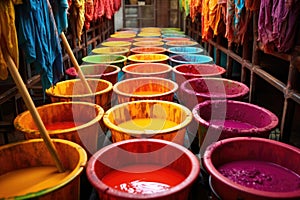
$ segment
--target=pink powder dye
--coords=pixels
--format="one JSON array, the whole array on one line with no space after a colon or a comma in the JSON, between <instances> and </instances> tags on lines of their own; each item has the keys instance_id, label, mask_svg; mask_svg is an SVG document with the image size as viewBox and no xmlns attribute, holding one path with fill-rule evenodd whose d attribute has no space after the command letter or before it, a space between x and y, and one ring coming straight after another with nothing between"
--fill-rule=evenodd
<instances>
[{"instance_id":1,"label":"pink powder dye","mask_svg":"<svg viewBox=\"0 0 300 200\"><path fill-rule=\"evenodd\" d=\"M239 130L244 129L248 129L257 128L257 127L251 124L244 122L242 122L234 120L211 120L210 119L209 124L217 125L218 126L222 126L226 128L239 129Z\"/></svg>"},{"instance_id":2,"label":"pink powder dye","mask_svg":"<svg viewBox=\"0 0 300 200\"><path fill-rule=\"evenodd\" d=\"M242 161L236 161L224 164L218 168L219 172L226 177L235 182L244 186L255 189L264 191L277 192L288 192L298 190L300 189L300 175L299 175L292 171L279 165L270 162L250 160L246 160Z\"/></svg>"}]
</instances>

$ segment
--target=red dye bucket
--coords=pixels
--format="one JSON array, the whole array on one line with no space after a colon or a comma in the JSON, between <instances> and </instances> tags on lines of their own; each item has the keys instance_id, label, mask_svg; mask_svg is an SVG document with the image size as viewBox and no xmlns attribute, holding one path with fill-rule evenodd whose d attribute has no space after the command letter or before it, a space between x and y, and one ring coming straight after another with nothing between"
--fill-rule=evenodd
<instances>
[{"instance_id":1,"label":"red dye bucket","mask_svg":"<svg viewBox=\"0 0 300 200\"><path fill-rule=\"evenodd\" d=\"M205 151L203 159L204 166L210 175L210 184L216 196L222 199L264 200L279 199L285 200L300 199L300 165L295 163L300 163L300 149L284 143L266 138L244 137L236 137L222 140L210 145Z\"/></svg>"},{"instance_id":2,"label":"red dye bucket","mask_svg":"<svg viewBox=\"0 0 300 200\"><path fill-rule=\"evenodd\" d=\"M105 147L95 153L88 163L87 168L87 177L98 193L101 200L108 200L113 199L118 200L141 199L160 200L183 199L188 199L189 194L192 186L200 172L200 166L199 161L195 155L188 151L182 146L168 141L156 139L131 139L112 144ZM171 171L162 175L162 170L169 170ZM172 174L176 174L180 179L178 182L177 178ZM120 175L120 178L115 178L115 174ZM165 187L155 185L165 184ZM149 186L149 182L152 186L146 188L145 185ZM130 175L131 180L127 181ZM117 163L116 160L110 158L117 158ZM127 185L125 187L119 187Z\"/></svg>"},{"instance_id":3,"label":"red dye bucket","mask_svg":"<svg viewBox=\"0 0 300 200\"><path fill-rule=\"evenodd\" d=\"M185 81L192 78L209 77L219 77L225 73L227 71L223 68L215 64L183 64L175 66L174 65L173 69L175 80L180 86L184 81Z\"/></svg>"},{"instance_id":4,"label":"red dye bucket","mask_svg":"<svg viewBox=\"0 0 300 200\"><path fill-rule=\"evenodd\" d=\"M238 101L230 100L207 100L195 106L192 111L194 119L200 124L198 129L200 145L204 144L204 147L213 142L227 138L244 136L245 137L255 137L268 138L271 131L276 128L278 124L278 120L277 116L270 111L266 109L253 104Z\"/></svg>"},{"instance_id":5,"label":"red dye bucket","mask_svg":"<svg viewBox=\"0 0 300 200\"><path fill-rule=\"evenodd\" d=\"M118 75L121 70L118 66L112 65L98 64L94 64L96 65L82 65L81 68L82 72L86 78L97 78L106 80L114 84L118 81ZM66 74L72 79L74 78L78 78L78 75L75 68L73 67L70 68L66 70Z\"/></svg>"}]
</instances>

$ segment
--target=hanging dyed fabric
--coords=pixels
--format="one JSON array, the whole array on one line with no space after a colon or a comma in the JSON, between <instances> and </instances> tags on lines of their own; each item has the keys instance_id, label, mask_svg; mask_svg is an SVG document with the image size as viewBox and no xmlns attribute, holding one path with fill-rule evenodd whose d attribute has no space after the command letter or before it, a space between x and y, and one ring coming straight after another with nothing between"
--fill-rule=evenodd
<instances>
[{"instance_id":1,"label":"hanging dyed fabric","mask_svg":"<svg viewBox=\"0 0 300 200\"><path fill-rule=\"evenodd\" d=\"M202 39L205 40L209 40L207 39L212 38L212 33L210 32L209 19L209 0L203 0L202 3L201 20L202 29L201 27L202 32L201 35L202 35Z\"/></svg>"},{"instance_id":2,"label":"hanging dyed fabric","mask_svg":"<svg viewBox=\"0 0 300 200\"><path fill-rule=\"evenodd\" d=\"M220 0L210 0L209 3L209 14L208 12L209 18L209 22L208 20L209 25L212 30L214 35L217 35L218 33L219 21L220 23L221 17L221 7L219 1Z\"/></svg>"},{"instance_id":3,"label":"hanging dyed fabric","mask_svg":"<svg viewBox=\"0 0 300 200\"><path fill-rule=\"evenodd\" d=\"M201 8L202 10L201 3L202 5L202 0L191 0L190 7L190 16L192 20L192 22L194 22L196 17L200 12L201 14Z\"/></svg>"},{"instance_id":4,"label":"hanging dyed fabric","mask_svg":"<svg viewBox=\"0 0 300 200\"><path fill-rule=\"evenodd\" d=\"M94 4L93 0L86 0L85 5L85 19L84 26L87 31L90 27L90 22L93 21L94 13Z\"/></svg>"},{"instance_id":5,"label":"hanging dyed fabric","mask_svg":"<svg viewBox=\"0 0 300 200\"><path fill-rule=\"evenodd\" d=\"M7 79L8 75L7 64L4 58L4 54L6 53L10 55L14 62L17 67L19 66L19 56L17 34L15 24L15 13L14 4L19 4L23 2L20 0L1 0L0 3L0 44L1 42L0 51L0 79L3 80Z\"/></svg>"},{"instance_id":6,"label":"hanging dyed fabric","mask_svg":"<svg viewBox=\"0 0 300 200\"><path fill-rule=\"evenodd\" d=\"M259 17L258 24L258 39L263 45L264 51L270 51L287 52L293 48L295 43L296 30L299 25L300 1L298 0L291 0L287 1L277 0L261 0L261 4Z\"/></svg>"},{"instance_id":7,"label":"hanging dyed fabric","mask_svg":"<svg viewBox=\"0 0 300 200\"><path fill-rule=\"evenodd\" d=\"M53 12L57 28L59 34L67 29L68 25L67 11L69 7L68 0L50 0L50 2Z\"/></svg>"},{"instance_id":8,"label":"hanging dyed fabric","mask_svg":"<svg viewBox=\"0 0 300 200\"><path fill-rule=\"evenodd\" d=\"M241 38L239 34L239 30L243 25L244 27L245 20L241 18L245 17L243 12L245 7L245 1L243 0L227 0L227 4L226 21L226 31L225 36L227 39L229 44L231 44L233 42L237 43L241 43Z\"/></svg>"},{"instance_id":9,"label":"hanging dyed fabric","mask_svg":"<svg viewBox=\"0 0 300 200\"><path fill-rule=\"evenodd\" d=\"M245 0L245 6L247 10L254 11L259 10L260 6L260 2L262 1L259 0Z\"/></svg>"},{"instance_id":10,"label":"hanging dyed fabric","mask_svg":"<svg viewBox=\"0 0 300 200\"><path fill-rule=\"evenodd\" d=\"M94 0L94 20L98 20L99 19L103 16L105 11L104 10L104 0Z\"/></svg>"},{"instance_id":11,"label":"hanging dyed fabric","mask_svg":"<svg viewBox=\"0 0 300 200\"><path fill-rule=\"evenodd\" d=\"M27 0L23 0L23 4L15 6L16 14L16 25L18 38L19 48L23 50L25 54L26 63L32 64L36 71L41 74L41 79L42 85L44 90L48 88L52 85L59 81L63 73L62 53L57 30L51 6L48 0L43 1Z\"/></svg>"},{"instance_id":12,"label":"hanging dyed fabric","mask_svg":"<svg viewBox=\"0 0 300 200\"><path fill-rule=\"evenodd\" d=\"M73 35L76 35L80 44L81 40L81 37L84 24L85 18L85 0L73 0L72 4L69 10L70 14L70 21L72 24L71 26Z\"/></svg>"}]
</instances>

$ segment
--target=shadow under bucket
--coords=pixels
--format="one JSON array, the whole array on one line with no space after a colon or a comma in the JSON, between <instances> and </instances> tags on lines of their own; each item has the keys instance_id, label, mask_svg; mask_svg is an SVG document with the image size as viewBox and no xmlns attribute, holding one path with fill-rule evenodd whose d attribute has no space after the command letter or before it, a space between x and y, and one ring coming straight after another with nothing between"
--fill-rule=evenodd
<instances>
[{"instance_id":1,"label":"shadow under bucket","mask_svg":"<svg viewBox=\"0 0 300 200\"><path fill-rule=\"evenodd\" d=\"M39 199L43 200L62 199L79 199L80 195L80 177L85 167L87 160L87 156L85 150L77 144L66 140L54 139L52 141L56 149L60 159L66 171L62 173L59 173L53 160L43 140L41 139L35 139L6 145L0 147L0 161L1 165L0 172L0 186L1 190L0 195L0 199Z\"/></svg>"},{"instance_id":2,"label":"shadow under bucket","mask_svg":"<svg viewBox=\"0 0 300 200\"><path fill-rule=\"evenodd\" d=\"M98 193L101 200L108 200L112 199L117 200L142 199L159 200L188 199L191 188L193 184L196 180L200 172L200 165L196 156L180 145L167 141L155 139L133 139L112 144L105 147L95 153L88 163L87 170L87 174L88 178ZM128 187L118 188L122 184ZM111 159L113 157L118 158L118 161ZM160 187L162 183L165 187ZM116 174L121 176L115 177ZM150 184L153 185L147 188Z\"/></svg>"},{"instance_id":3,"label":"shadow under bucket","mask_svg":"<svg viewBox=\"0 0 300 200\"><path fill-rule=\"evenodd\" d=\"M290 145L277 141L265 138L247 137L237 137L222 140L210 145L206 150L203 159L204 166L210 175L210 184L217 198L220 199L264 200L279 199L283 200L300 199L300 165L294 163L300 163L300 149Z\"/></svg>"},{"instance_id":4,"label":"shadow under bucket","mask_svg":"<svg viewBox=\"0 0 300 200\"><path fill-rule=\"evenodd\" d=\"M270 133L278 124L278 120L277 116L270 111L266 109L253 104L238 101L230 100L207 100L195 106L192 111L194 119L199 123L198 134L199 135L200 147L204 143L205 147L213 142L227 138L236 137L255 137L268 138Z\"/></svg>"},{"instance_id":5,"label":"shadow under bucket","mask_svg":"<svg viewBox=\"0 0 300 200\"><path fill-rule=\"evenodd\" d=\"M76 143L82 146L86 150L89 155L93 154L97 149L97 142L101 132L100 122L104 114L104 110L98 105L92 103L82 102L61 102L57 103L53 103L44 105L36 108L47 130L50 137L55 138L68 140ZM25 137L26 139L30 139L41 138L40 132L36 126L34 121L29 111L25 111L17 116L14 121L14 125L17 131L21 132Z\"/></svg>"}]
</instances>

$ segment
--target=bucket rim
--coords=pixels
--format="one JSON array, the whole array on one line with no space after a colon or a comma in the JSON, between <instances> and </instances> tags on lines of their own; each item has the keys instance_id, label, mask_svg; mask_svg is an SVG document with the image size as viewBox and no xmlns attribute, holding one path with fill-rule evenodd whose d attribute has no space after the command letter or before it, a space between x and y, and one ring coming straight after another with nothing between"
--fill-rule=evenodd
<instances>
[{"instance_id":1,"label":"bucket rim","mask_svg":"<svg viewBox=\"0 0 300 200\"><path fill-rule=\"evenodd\" d=\"M127 60L127 57L123 55L109 54L98 54L96 55L92 55L86 56L82 58L82 61L89 63L100 64L112 64L124 62ZM98 62L94 61L91 61L90 58L103 58L101 57L117 58L115 59L122 58L118 60L106 61L102 61Z\"/></svg>"},{"instance_id":2,"label":"bucket rim","mask_svg":"<svg viewBox=\"0 0 300 200\"><path fill-rule=\"evenodd\" d=\"M123 72L134 75L143 75L146 73L134 72L130 71L126 68L135 67L139 67L143 68L145 67L149 64L153 65L162 66L166 67L166 70L164 71L149 73L146 74L150 76L153 75L157 75L163 73L167 73L172 71L172 67L170 65L163 63L133 63L135 64L130 64L123 67L122 70ZM146 66L143 66L144 65Z\"/></svg>"}]
</instances>

